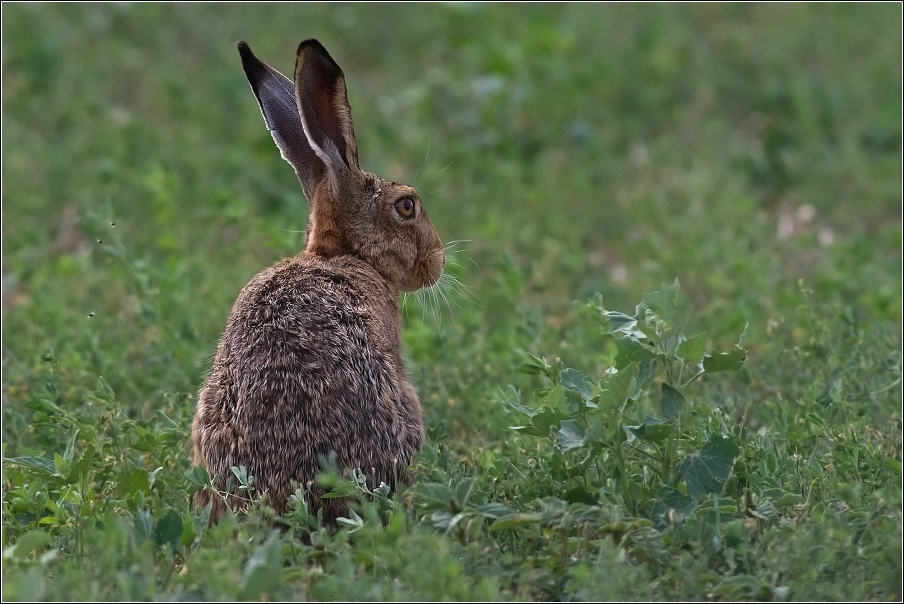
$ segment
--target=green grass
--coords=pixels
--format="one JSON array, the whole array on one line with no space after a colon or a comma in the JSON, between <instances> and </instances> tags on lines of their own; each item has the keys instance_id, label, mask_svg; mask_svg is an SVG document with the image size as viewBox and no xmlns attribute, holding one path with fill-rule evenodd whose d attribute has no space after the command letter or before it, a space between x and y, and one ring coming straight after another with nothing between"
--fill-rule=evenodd
<instances>
[{"instance_id":1,"label":"green grass","mask_svg":"<svg viewBox=\"0 0 904 604\"><path fill-rule=\"evenodd\" d=\"M2 227L3 599L690 599L901 600L902 571L902 353L901 12L897 5L446 5L3 5ZM472 293L448 292L448 307L410 296L404 301L404 345L425 412L429 441L417 460L418 482L404 494L362 497L353 480L325 477L359 503L338 533L325 529L301 507L278 520L263 506L211 528L189 499L200 478L191 472L189 430L195 399L237 292L256 272L299 249L308 209L291 168L279 158L242 73L234 43L243 38L269 64L290 73L298 41L318 37L346 71L364 169L417 185L443 241L460 241L449 266ZM663 337L661 358L630 357L631 338L610 330L615 311L647 322L653 336L634 336L639 347ZM685 384L704 352L734 350L747 326L744 364ZM682 332L702 348L667 349L687 318ZM622 391L617 380L636 371L652 372ZM635 308L643 300L665 324ZM679 278L680 293L662 288Z\"/></svg>"}]
</instances>

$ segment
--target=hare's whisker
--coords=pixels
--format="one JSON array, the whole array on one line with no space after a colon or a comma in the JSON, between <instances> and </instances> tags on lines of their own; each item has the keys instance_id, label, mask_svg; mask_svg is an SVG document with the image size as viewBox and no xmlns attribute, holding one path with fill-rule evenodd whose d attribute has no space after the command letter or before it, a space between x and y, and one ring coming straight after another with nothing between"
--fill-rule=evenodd
<instances>
[{"instance_id":1,"label":"hare's whisker","mask_svg":"<svg viewBox=\"0 0 904 604\"><path fill-rule=\"evenodd\" d=\"M419 322L419 326L418 335L415 341L415 345L419 343L423 330L425 321L424 312L422 293L423 290L419 290L414 293L414 297L416 301L418 306L421 310L421 318Z\"/></svg>"},{"instance_id":2,"label":"hare's whisker","mask_svg":"<svg viewBox=\"0 0 904 604\"><path fill-rule=\"evenodd\" d=\"M403 315L406 323L410 323L410 320L408 312L408 293L403 291L402 296L402 305L401 303Z\"/></svg>"},{"instance_id":3,"label":"hare's whisker","mask_svg":"<svg viewBox=\"0 0 904 604\"><path fill-rule=\"evenodd\" d=\"M431 299L432 312L434 320L441 343L444 348L445 344L444 339L440 325L440 321L439 317L440 313L440 309L437 298L438 288L434 287L429 287L429 292Z\"/></svg>"},{"instance_id":4,"label":"hare's whisker","mask_svg":"<svg viewBox=\"0 0 904 604\"><path fill-rule=\"evenodd\" d=\"M444 245L444 249L448 251L453 251L459 245L463 243L472 243L472 240L453 240L448 242Z\"/></svg>"},{"instance_id":5,"label":"hare's whisker","mask_svg":"<svg viewBox=\"0 0 904 604\"><path fill-rule=\"evenodd\" d=\"M438 293L445 305L449 313L452 320L453 324L457 327L454 314L450 304L449 298L446 291L450 282L447 278L445 281L441 279L439 283Z\"/></svg>"},{"instance_id":6,"label":"hare's whisker","mask_svg":"<svg viewBox=\"0 0 904 604\"><path fill-rule=\"evenodd\" d=\"M451 273L448 282L448 288L459 297L464 299L469 303L482 308L483 306L479 301L473 289L462 281L456 276Z\"/></svg>"}]
</instances>

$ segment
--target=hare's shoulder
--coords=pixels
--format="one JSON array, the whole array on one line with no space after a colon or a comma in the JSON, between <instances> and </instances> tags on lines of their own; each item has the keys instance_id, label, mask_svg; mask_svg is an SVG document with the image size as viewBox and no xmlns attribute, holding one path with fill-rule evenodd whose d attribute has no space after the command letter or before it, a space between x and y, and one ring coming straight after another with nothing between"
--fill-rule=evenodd
<instances>
[{"instance_id":1,"label":"hare's shoulder","mask_svg":"<svg viewBox=\"0 0 904 604\"><path fill-rule=\"evenodd\" d=\"M290 391L294 401L321 400L328 388L339 401L375 401L391 395L383 391L394 383L399 370L397 324L387 324L386 310L378 308L380 296L374 296L372 277L358 265L307 260L302 257L283 261L255 276L242 291L236 302L218 350L214 373L221 378L223 388L236 388L235 399L246 405L259 401L283 400Z\"/></svg>"},{"instance_id":2,"label":"hare's shoulder","mask_svg":"<svg viewBox=\"0 0 904 604\"><path fill-rule=\"evenodd\" d=\"M340 324L380 322L387 313L387 305L394 306L393 295L375 270L365 263L353 258L308 258L301 256L282 261L256 275L241 292L233 309L231 323L242 329L262 329L290 332L300 331L317 333L330 330Z\"/></svg>"}]
</instances>

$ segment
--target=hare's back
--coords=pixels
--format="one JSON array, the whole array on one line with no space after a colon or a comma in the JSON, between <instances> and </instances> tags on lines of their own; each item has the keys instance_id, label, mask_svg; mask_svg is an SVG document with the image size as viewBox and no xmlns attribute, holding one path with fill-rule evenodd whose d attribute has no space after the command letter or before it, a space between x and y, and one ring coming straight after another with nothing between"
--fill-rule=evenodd
<instances>
[{"instance_id":1,"label":"hare's back","mask_svg":"<svg viewBox=\"0 0 904 604\"><path fill-rule=\"evenodd\" d=\"M337 453L340 465L360 466L383 465L374 457L379 452L391 453L405 440L406 410L401 400L403 372L392 337L397 333L390 310L384 307L391 294L381 290L380 280L362 263L295 259L284 261L256 276L243 290L234 307L214 367L222 372L218 386L224 404L233 408L232 423L256 452L272 448L271 454L297 456L296 463L308 463L321 454Z\"/></svg>"},{"instance_id":2,"label":"hare's back","mask_svg":"<svg viewBox=\"0 0 904 604\"><path fill-rule=\"evenodd\" d=\"M384 309L380 303L384 293L378 290L380 284L362 266L353 266L354 270L327 261L292 259L280 263L255 277L242 292L235 305L224 335L229 338L232 360L258 389L271 382L276 391L270 394L277 399L292 398L293 391L279 392L279 385L297 382L299 390L319 399L332 391L349 393L339 399L353 398L359 400L365 391L389 386L396 368L392 366L393 341L384 341L392 331L387 329ZM255 400L254 392L245 392L248 399Z\"/></svg>"}]
</instances>

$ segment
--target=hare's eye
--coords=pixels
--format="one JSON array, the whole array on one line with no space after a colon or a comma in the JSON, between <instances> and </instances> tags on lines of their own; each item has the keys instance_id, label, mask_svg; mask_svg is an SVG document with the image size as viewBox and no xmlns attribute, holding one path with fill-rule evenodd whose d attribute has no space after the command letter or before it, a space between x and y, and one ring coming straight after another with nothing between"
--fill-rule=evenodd
<instances>
[{"instance_id":1,"label":"hare's eye","mask_svg":"<svg viewBox=\"0 0 904 604\"><path fill-rule=\"evenodd\" d=\"M410 197L405 197L395 202L395 207L397 211L402 217L409 218L413 216L415 208L414 200Z\"/></svg>"}]
</instances>

